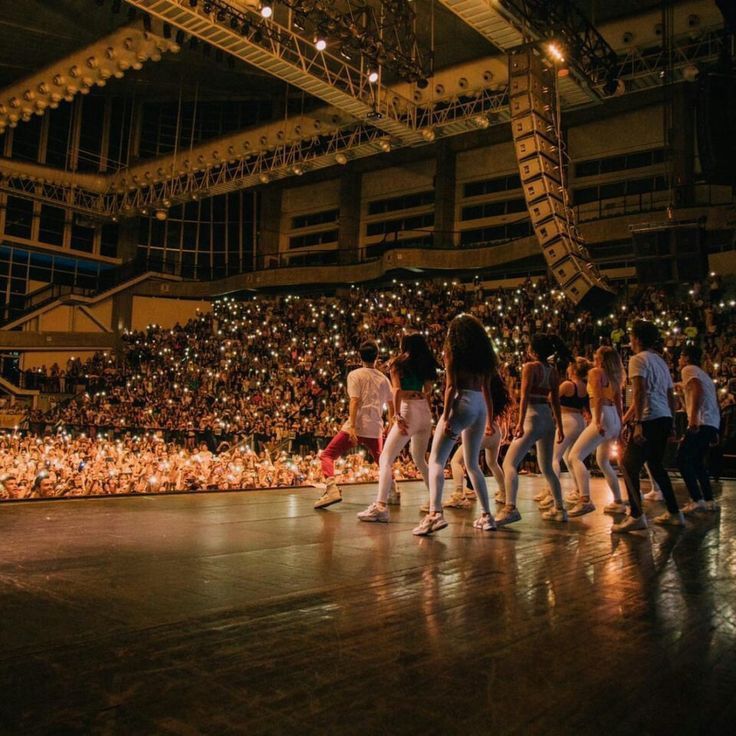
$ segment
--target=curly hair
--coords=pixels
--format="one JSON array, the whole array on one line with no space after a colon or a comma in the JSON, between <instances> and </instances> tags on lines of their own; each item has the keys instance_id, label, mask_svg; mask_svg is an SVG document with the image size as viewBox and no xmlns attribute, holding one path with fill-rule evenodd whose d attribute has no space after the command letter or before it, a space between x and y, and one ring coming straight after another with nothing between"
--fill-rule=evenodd
<instances>
[{"instance_id":1,"label":"curly hair","mask_svg":"<svg viewBox=\"0 0 736 736\"><path fill-rule=\"evenodd\" d=\"M460 314L451 321L448 330L444 347L446 354L450 355L454 365L469 373L485 376L491 375L498 370L498 359L490 339L480 321L476 318L468 314Z\"/></svg>"}]
</instances>

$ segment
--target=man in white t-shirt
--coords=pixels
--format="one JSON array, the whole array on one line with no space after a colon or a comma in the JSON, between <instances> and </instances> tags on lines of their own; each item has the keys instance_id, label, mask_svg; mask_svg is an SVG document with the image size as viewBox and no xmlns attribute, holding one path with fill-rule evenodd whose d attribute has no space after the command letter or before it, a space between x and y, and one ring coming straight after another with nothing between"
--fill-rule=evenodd
<instances>
[{"instance_id":1,"label":"man in white t-shirt","mask_svg":"<svg viewBox=\"0 0 736 736\"><path fill-rule=\"evenodd\" d=\"M378 463L383 443L383 413L384 405L388 407L390 423L393 414L391 385L387 377L374 366L379 353L376 341L368 340L360 345L359 352L363 366L350 372L347 379L347 389L350 402L348 419L320 456L322 470L326 483L325 492L314 505L314 509L322 509L342 501L341 492L335 481L334 462L352 447L358 444L365 446L370 453L374 462Z\"/></svg>"},{"instance_id":2,"label":"man in white t-shirt","mask_svg":"<svg viewBox=\"0 0 736 736\"><path fill-rule=\"evenodd\" d=\"M644 320L635 320L631 332L631 345L633 354L629 362L629 377L632 383L632 403L623 418L624 423L634 423L634 428L631 440L626 447L621 464L630 504L630 514L622 521L611 526L613 532L628 532L647 528L647 518L643 512L640 488L640 474L645 462L663 494L667 511L654 519L655 523L677 526L684 526L684 517L678 506L670 478L662 462L669 439L672 434L675 404L673 383L667 364L654 349L660 337L659 330L654 323Z\"/></svg>"},{"instance_id":3,"label":"man in white t-shirt","mask_svg":"<svg viewBox=\"0 0 736 736\"><path fill-rule=\"evenodd\" d=\"M678 448L677 463L692 500L682 509L685 514L700 512L718 512L718 506L714 499L705 460L709 447L718 443L720 423L720 410L713 380L700 366L702 355L700 348L692 345L685 345L680 354L679 362L685 399L685 406L688 419L687 428Z\"/></svg>"}]
</instances>

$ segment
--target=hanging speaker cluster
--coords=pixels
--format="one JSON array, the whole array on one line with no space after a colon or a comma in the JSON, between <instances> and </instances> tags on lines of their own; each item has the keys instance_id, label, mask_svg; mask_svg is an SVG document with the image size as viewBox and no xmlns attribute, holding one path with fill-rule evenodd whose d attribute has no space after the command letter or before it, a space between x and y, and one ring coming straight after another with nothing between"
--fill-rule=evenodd
<instances>
[{"instance_id":1,"label":"hanging speaker cluster","mask_svg":"<svg viewBox=\"0 0 736 736\"><path fill-rule=\"evenodd\" d=\"M560 144L555 120L554 97L554 71L549 69L533 49L529 48L509 55L509 100L513 138L523 191L532 225L550 270L556 280L573 303L596 311L605 309L615 295L596 267L574 225L573 215L566 203L568 199L560 166Z\"/></svg>"}]
</instances>

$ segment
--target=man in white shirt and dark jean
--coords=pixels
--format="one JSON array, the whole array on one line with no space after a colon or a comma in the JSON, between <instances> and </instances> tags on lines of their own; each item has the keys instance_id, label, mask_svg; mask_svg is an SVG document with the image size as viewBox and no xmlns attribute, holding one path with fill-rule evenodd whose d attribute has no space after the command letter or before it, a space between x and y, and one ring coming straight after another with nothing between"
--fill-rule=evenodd
<instances>
[{"instance_id":1,"label":"man in white shirt and dark jean","mask_svg":"<svg viewBox=\"0 0 736 736\"><path fill-rule=\"evenodd\" d=\"M630 516L612 526L612 531L617 533L634 531L647 528L647 519L643 512L640 488L640 473L646 462L663 495L667 511L654 519L654 523L678 526L684 526L684 517L678 506L670 478L663 464L667 443L672 434L675 409L674 389L668 365L654 349L660 337L657 325L645 320L636 320L632 328L631 343L633 354L629 362L629 376L633 387L632 404L624 416L623 423L634 422L634 429L622 459L622 469L630 504Z\"/></svg>"},{"instance_id":2,"label":"man in white shirt and dark jean","mask_svg":"<svg viewBox=\"0 0 736 736\"><path fill-rule=\"evenodd\" d=\"M366 340L358 348L363 366L350 372L347 378L347 390L350 402L348 419L320 456L321 467L326 483L326 488L322 496L314 505L314 509L323 509L342 501L341 492L335 481L334 462L352 447L359 443L368 449L374 462L378 463L382 449L384 428L383 417L384 406L388 407L390 423L393 417L392 389L388 378L374 366L378 356L378 344L372 340Z\"/></svg>"},{"instance_id":3,"label":"man in white shirt and dark jean","mask_svg":"<svg viewBox=\"0 0 736 736\"><path fill-rule=\"evenodd\" d=\"M680 443L677 455L677 463L692 500L682 510L687 514L702 512L715 512L720 509L714 500L705 459L709 447L717 443L720 425L720 410L713 380L700 366L702 355L701 349L692 345L685 345L680 353L679 364L685 396L685 405L688 421L686 432Z\"/></svg>"}]
</instances>

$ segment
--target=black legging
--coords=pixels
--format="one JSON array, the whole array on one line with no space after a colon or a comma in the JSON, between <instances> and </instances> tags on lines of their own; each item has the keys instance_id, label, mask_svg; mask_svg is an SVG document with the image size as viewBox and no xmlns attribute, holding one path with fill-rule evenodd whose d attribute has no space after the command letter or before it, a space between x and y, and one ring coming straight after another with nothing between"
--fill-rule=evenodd
<instances>
[{"instance_id":1,"label":"black legging","mask_svg":"<svg viewBox=\"0 0 736 736\"><path fill-rule=\"evenodd\" d=\"M643 465L647 463L652 476L661 489L669 513L677 513L679 509L669 476L663 464L663 459L672 428L672 417L663 417L642 422L642 429L645 442L640 445L630 440L627 446L622 459L622 470L626 486L631 509L631 516L637 518L642 515L642 504L640 490L640 475Z\"/></svg>"},{"instance_id":2,"label":"black legging","mask_svg":"<svg viewBox=\"0 0 736 736\"><path fill-rule=\"evenodd\" d=\"M709 446L718 439L718 430L714 427L702 425L695 431L685 433L677 452L677 463L689 493L693 501L713 501L713 496L709 478L709 473L705 461Z\"/></svg>"}]
</instances>

